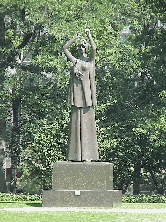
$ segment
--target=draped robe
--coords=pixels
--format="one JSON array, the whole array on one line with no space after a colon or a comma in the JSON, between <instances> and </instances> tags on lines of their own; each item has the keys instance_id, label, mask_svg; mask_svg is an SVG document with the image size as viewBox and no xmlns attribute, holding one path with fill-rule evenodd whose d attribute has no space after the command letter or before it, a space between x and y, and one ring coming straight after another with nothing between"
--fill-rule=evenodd
<instances>
[{"instance_id":1,"label":"draped robe","mask_svg":"<svg viewBox=\"0 0 166 222\"><path fill-rule=\"evenodd\" d=\"M99 158L98 151L96 132L95 119L95 112L94 107L97 103L96 98L95 74L94 61L88 62L77 59L76 64L71 67L71 74L68 92L68 101L71 106L70 126L69 129L69 141L68 156L68 160L77 161L87 161L96 160Z\"/></svg>"}]
</instances>

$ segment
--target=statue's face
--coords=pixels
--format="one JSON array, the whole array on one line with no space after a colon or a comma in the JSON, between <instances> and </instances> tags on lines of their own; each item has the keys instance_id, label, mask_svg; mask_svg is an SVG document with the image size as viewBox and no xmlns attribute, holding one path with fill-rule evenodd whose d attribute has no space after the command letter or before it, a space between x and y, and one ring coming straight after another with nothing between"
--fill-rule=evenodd
<instances>
[{"instance_id":1,"label":"statue's face","mask_svg":"<svg viewBox=\"0 0 166 222\"><path fill-rule=\"evenodd\" d=\"M79 51L80 55L82 55L86 54L88 49L88 45L86 41L87 40L82 39L79 44Z\"/></svg>"}]
</instances>

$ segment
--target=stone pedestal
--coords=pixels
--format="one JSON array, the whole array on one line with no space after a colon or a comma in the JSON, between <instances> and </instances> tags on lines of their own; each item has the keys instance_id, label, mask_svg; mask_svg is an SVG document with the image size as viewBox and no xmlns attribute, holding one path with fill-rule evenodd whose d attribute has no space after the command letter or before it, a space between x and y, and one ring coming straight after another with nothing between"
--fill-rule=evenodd
<instances>
[{"instance_id":1,"label":"stone pedestal","mask_svg":"<svg viewBox=\"0 0 166 222\"><path fill-rule=\"evenodd\" d=\"M45 207L113 207L113 206L121 203L122 199L122 192L118 190L113 190L113 164L109 163L101 162L72 162L68 161L64 162L58 162L54 164L53 171L53 179L52 184L53 190L43 190L43 202L42 206Z\"/></svg>"}]
</instances>

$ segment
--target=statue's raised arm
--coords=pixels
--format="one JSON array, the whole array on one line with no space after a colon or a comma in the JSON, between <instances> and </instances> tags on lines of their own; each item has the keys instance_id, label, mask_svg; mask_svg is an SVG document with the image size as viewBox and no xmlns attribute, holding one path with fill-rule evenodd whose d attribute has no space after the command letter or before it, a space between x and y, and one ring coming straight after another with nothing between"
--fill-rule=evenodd
<instances>
[{"instance_id":1,"label":"statue's raised arm","mask_svg":"<svg viewBox=\"0 0 166 222\"><path fill-rule=\"evenodd\" d=\"M63 48L66 55L69 60L74 64L75 64L76 60L76 59L68 50L68 49L72 44L73 42L74 44L75 40L81 37L81 35L78 31L77 34L65 44Z\"/></svg>"},{"instance_id":2,"label":"statue's raised arm","mask_svg":"<svg viewBox=\"0 0 166 222\"><path fill-rule=\"evenodd\" d=\"M96 46L94 42L89 29L85 29L85 34L86 32L87 36L89 39L92 49L91 51L90 60L94 60L95 58L96 50Z\"/></svg>"}]
</instances>

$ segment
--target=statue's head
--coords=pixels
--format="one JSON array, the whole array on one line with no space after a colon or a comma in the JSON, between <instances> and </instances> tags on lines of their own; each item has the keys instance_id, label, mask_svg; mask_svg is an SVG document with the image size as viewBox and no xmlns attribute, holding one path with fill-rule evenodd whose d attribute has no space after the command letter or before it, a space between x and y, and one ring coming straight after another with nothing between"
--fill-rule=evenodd
<instances>
[{"instance_id":1,"label":"statue's head","mask_svg":"<svg viewBox=\"0 0 166 222\"><path fill-rule=\"evenodd\" d=\"M81 39L79 43L79 52L81 55L86 54L87 54L88 50L88 44L86 40L85 39Z\"/></svg>"}]
</instances>

